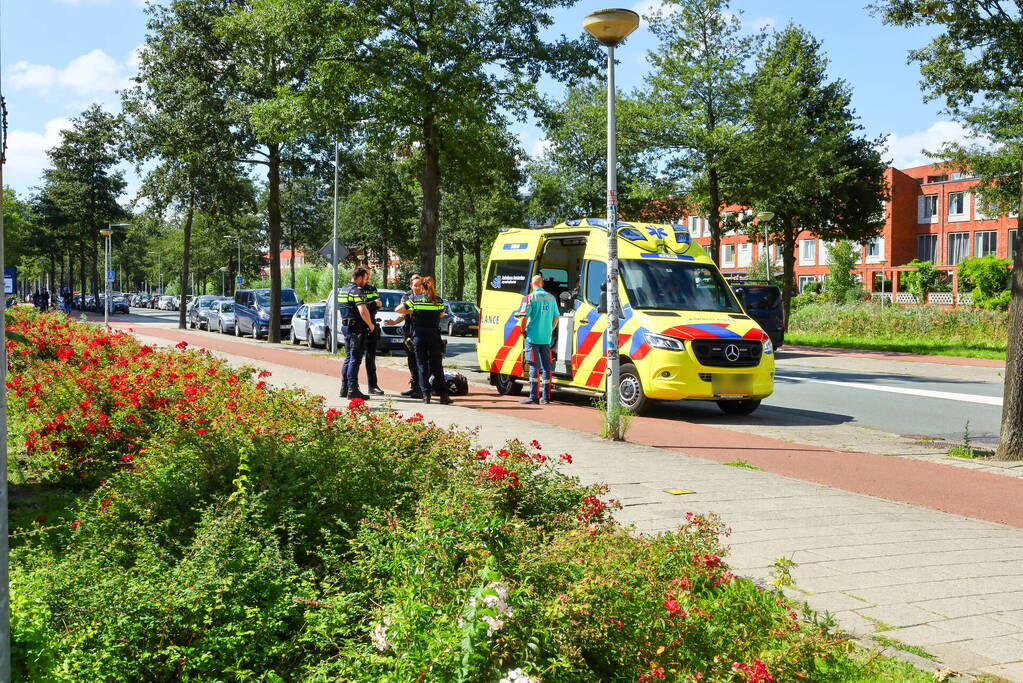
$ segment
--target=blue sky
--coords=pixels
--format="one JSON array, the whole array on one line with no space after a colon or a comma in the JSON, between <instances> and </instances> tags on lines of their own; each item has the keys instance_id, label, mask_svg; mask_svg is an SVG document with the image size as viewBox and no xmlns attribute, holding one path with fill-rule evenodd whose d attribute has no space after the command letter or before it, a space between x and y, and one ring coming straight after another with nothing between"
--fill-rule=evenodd
<instances>
[{"instance_id":1,"label":"blue sky","mask_svg":"<svg viewBox=\"0 0 1023 683\"><path fill-rule=\"evenodd\" d=\"M45 150L58 142L60 130L93 101L113 110L119 105L116 90L124 86L134 70L134 54L145 38L144 0L0 0L2 48L0 54L3 92L8 102L10 131L8 162L4 171L4 182L21 193L40 183L40 174L46 163ZM846 80L853 89L853 102L868 136L889 135L889 156L899 168L928 162L921 150L961 136L961 127L940 115L940 104L921 101L918 67L906 63L906 49L923 45L930 35L924 29L887 28L865 10L862 0L733 0L732 7L749 27L782 26L791 21L803 25L820 39L831 61L830 75ZM641 85L647 68L645 54L655 46L648 31L642 26L619 51L618 82L625 89ZM583 2L556 13L554 33L580 34L582 18L590 11L606 6ZM526 150L535 153L542 149L541 133L529 124L515 127ZM659 0L631 0L624 5L642 13L659 4ZM545 82L544 90L557 95L559 86Z\"/></svg>"}]
</instances>

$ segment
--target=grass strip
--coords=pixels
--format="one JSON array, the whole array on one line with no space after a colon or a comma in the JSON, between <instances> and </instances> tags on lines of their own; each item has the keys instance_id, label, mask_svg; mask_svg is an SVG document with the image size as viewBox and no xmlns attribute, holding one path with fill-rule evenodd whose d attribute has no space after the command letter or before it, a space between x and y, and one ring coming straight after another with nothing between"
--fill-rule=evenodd
<instances>
[{"instance_id":1,"label":"grass strip","mask_svg":"<svg viewBox=\"0 0 1023 683\"><path fill-rule=\"evenodd\" d=\"M939 355L999 360L1005 360L1006 354L1004 348L959 344L950 344L911 338L894 338L884 339L856 336L835 336L790 331L786 333L785 341L787 345L796 345L910 353L921 355Z\"/></svg>"}]
</instances>

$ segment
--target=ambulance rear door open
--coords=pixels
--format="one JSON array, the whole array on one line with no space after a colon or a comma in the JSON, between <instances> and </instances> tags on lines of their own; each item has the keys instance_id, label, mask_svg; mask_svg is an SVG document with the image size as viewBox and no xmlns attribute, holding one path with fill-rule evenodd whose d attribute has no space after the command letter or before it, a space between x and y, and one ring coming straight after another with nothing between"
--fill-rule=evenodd
<instances>
[{"instance_id":1,"label":"ambulance rear door open","mask_svg":"<svg viewBox=\"0 0 1023 683\"><path fill-rule=\"evenodd\" d=\"M573 379L572 357L575 351L575 333L579 294L582 288L583 268L588 232L551 235L546 238L542 246L537 266L538 273L544 278L544 288L558 300L559 312L552 350L554 354L554 376L564 379Z\"/></svg>"}]
</instances>

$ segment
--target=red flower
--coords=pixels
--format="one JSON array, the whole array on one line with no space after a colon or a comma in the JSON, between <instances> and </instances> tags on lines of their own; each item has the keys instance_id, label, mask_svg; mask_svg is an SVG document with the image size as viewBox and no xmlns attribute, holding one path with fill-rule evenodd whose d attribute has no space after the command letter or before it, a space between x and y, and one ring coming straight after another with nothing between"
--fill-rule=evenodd
<instances>
[{"instance_id":1,"label":"red flower","mask_svg":"<svg viewBox=\"0 0 1023 683\"><path fill-rule=\"evenodd\" d=\"M531 446L537 449L541 449L540 443L535 439L530 442Z\"/></svg>"},{"instance_id":2,"label":"red flower","mask_svg":"<svg viewBox=\"0 0 1023 683\"><path fill-rule=\"evenodd\" d=\"M111 502L109 497L105 497L100 503L100 512L104 511L111 506Z\"/></svg>"},{"instance_id":3,"label":"red flower","mask_svg":"<svg viewBox=\"0 0 1023 683\"><path fill-rule=\"evenodd\" d=\"M484 460L490 455L490 451L486 449L479 449L476 454L476 459L480 460Z\"/></svg>"},{"instance_id":4,"label":"red flower","mask_svg":"<svg viewBox=\"0 0 1023 683\"><path fill-rule=\"evenodd\" d=\"M188 342L182 340L175 345L175 348L182 350L186 349L188 345Z\"/></svg>"},{"instance_id":5,"label":"red flower","mask_svg":"<svg viewBox=\"0 0 1023 683\"><path fill-rule=\"evenodd\" d=\"M73 521L70 525L70 529L74 530L80 527L80 521L76 520L77 521Z\"/></svg>"},{"instance_id":6,"label":"red flower","mask_svg":"<svg viewBox=\"0 0 1023 683\"><path fill-rule=\"evenodd\" d=\"M517 474L507 469L503 465L497 464L492 464L487 471L486 475L487 479L494 481L502 481L507 479L511 485L516 485L520 484Z\"/></svg>"},{"instance_id":7,"label":"red flower","mask_svg":"<svg viewBox=\"0 0 1023 683\"><path fill-rule=\"evenodd\" d=\"M206 434L209 430L205 428L200 428L195 430L196 434L201 435Z\"/></svg>"},{"instance_id":8,"label":"red flower","mask_svg":"<svg viewBox=\"0 0 1023 683\"><path fill-rule=\"evenodd\" d=\"M264 381L259 381L255 386L256 390L261 390L265 388L266 386L266 382Z\"/></svg>"},{"instance_id":9,"label":"red flower","mask_svg":"<svg viewBox=\"0 0 1023 683\"><path fill-rule=\"evenodd\" d=\"M563 453L559 455L559 457L562 461L568 464L572 464L573 460L571 455L567 453Z\"/></svg>"},{"instance_id":10,"label":"red flower","mask_svg":"<svg viewBox=\"0 0 1023 683\"><path fill-rule=\"evenodd\" d=\"M74 355L74 349L67 347L62 348L58 349L56 354L58 359L63 360L71 359Z\"/></svg>"},{"instance_id":11,"label":"red flower","mask_svg":"<svg viewBox=\"0 0 1023 683\"><path fill-rule=\"evenodd\" d=\"M43 515L39 515L36 519L36 522L40 523L44 523L47 521L47 517L45 514L41 514Z\"/></svg>"},{"instance_id":12,"label":"red flower","mask_svg":"<svg viewBox=\"0 0 1023 683\"><path fill-rule=\"evenodd\" d=\"M349 403L348 410L353 411L357 411L365 409L365 400L360 398L352 398Z\"/></svg>"},{"instance_id":13,"label":"red flower","mask_svg":"<svg viewBox=\"0 0 1023 683\"><path fill-rule=\"evenodd\" d=\"M271 372L264 370L262 371L261 371L257 374L257 378L260 378L269 377L273 374Z\"/></svg>"},{"instance_id":14,"label":"red flower","mask_svg":"<svg viewBox=\"0 0 1023 683\"><path fill-rule=\"evenodd\" d=\"M673 614L680 614L684 617L686 613L682 609L677 601L674 597L670 596L662 603L666 610Z\"/></svg>"}]
</instances>

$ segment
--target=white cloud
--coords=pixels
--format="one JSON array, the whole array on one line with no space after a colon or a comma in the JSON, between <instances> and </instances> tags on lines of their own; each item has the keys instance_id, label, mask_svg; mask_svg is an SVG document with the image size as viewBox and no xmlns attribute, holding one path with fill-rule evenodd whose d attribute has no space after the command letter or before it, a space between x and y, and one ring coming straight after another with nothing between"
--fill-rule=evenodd
<instances>
[{"instance_id":1,"label":"white cloud","mask_svg":"<svg viewBox=\"0 0 1023 683\"><path fill-rule=\"evenodd\" d=\"M776 26L777 22L774 17L758 16L744 23L758 31L763 30L771 30Z\"/></svg>"},{"instance_id":2,"label":"white cloud","mask_svg":"<svg viewBox=\"0 0 1023 683\"><path fill-rule=\"evenodd\" d=\"M13 129L9 133L7 159L4 170L5 184L22 191L33 185L41 184L42 170L50 164L45 152L60 143L60 135L63 130L70 128L72 122L65 118L57 118L45 123L43 133Z\"/></svg>"},{"instance_id":3,"label":"white cloud","mask_svg":"<svg viewBox=\"0 0 1023 683\"><path fill-rule=\"evenodd\" d=\"M969 138L969 134L965 127L960 123L952 121L937 121L927 130L914 132L904 135L892 133L887 136L885 141L889 154L892 158L892 165L896 168L908 168L928 164L939 160L924 153L924 150L935 152L946 142L966 142Z\"/></svg>"},{"instance_id":4,"label":"white cloud","mask_svg":"<svg viewBox=\"0 0 1023 683\"><path fill-rule=\"evenodd\" d=\"M97 48L70 61L63 69L48 65L39 65L24 61L17 62L8 69L12 86L17 89L34 90L42 94L48 94L57 90L66 90L76 94L93 96L108 93L123 85L131 67L130 63L121 63Z\"/></svg>"},{"instance_id":5,"label":"white cloud","mask_svg":"<svg viewBox=\"0 0 1023 683\"><path fill-rule=\"evenodd\" d=\"M640 0L631 9L645 19L657 17L658 15L669 16L679 10L677 5L664 5L661 0Z\"/></svg>"}]
</instances>

